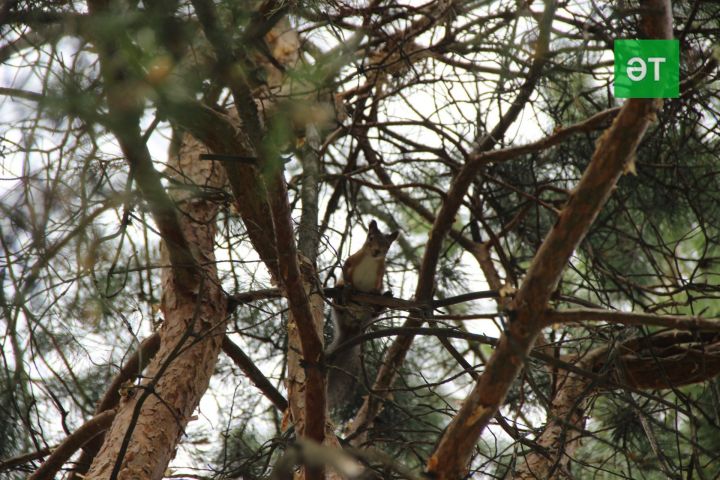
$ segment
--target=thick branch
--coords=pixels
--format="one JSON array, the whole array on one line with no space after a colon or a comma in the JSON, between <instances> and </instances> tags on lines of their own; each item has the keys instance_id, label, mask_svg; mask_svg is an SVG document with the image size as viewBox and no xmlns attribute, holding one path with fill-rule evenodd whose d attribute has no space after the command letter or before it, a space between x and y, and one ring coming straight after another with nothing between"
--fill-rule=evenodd
<instances>
[{"instance_id":1,"label":"thick branch","mask_svg":"<svg viewBox=\"0 0 720 480\"><path fill-rule=\"evenodd\" d=\"M115 410L107 410L94 417L79 428L64 440L52 453L35 473L28 478L31 480L52 480L65 462L80 448L86 443L103 431L108 429L114 419L116 412Z\"/></svg>"},{"instance_id":2,"label":"thick branch","mask_svg":"<svg viewBox=\"0 0 720 480\"><path fill-rule=\"evenodd\" d=\"M632 99L626 103L612 125L599 140L594 154L576 189L535 256L515 300L508 330L502 335L500 343L487 364L485 372L444 433L428 464L428 470L438 479L454 479L463 476L477 439L504 400L512 381L516 378L542 326L542 315L572 253L586 235L593 221L613 190L629 159L636 149L649 124L652 120L660 102L646 99ZM647 31L657 38L671 38L672 30L667 25L672 12L667 0L653 0L652 5L653 28Z\"/></svg>"},{"instance_id":3,"label":"thick branch","mask_svg":"<svg viewBox=\"0 0 720 480\"><path fill-rule=\"evenodd\" d=\"M545 312L543 318L546 325L557 323L571 323L598 322L617 323L625 325L650 325L667 327L680 330L699 331L709 331L720 332L720 319L713 319L690 316L661 315L631 312L624 312L595 309L571 309L560 311L553 310Z\"/></svg>"},{"instance_id":4,"label":"thick branch","mask_svg":"<svg viewBox=\"0 0 720 480\"><path fill-rule=\"evenodd\" d=\"M160 344L160 337L158 333L154 333L143 341L136 352L130 356L115 377L96 407L95 413L99 414L105 411L116 407L120 399L120 387L126 382L140 375L150 361L158 351ZM84 474L88 469L92 461L102 445L104 435L98 435L88 441L84 447L82 452L77 462L77 466L70 476L71 480L77 477L78 474Z\"/></svg>"},{"instance_id":5,"label":"thick branch","mask_svg":"<svg viewBox=\"0 0 720 480\"><path fill-rule=\"evenodd\" d=\"M265 188L258 171L250 165L233 161L223 162L236 204L251 242L273 277L277 277L277 270L273 226ZM236 125L237 121L232 115L225 115L191 100L184 102L176 102L168 101L163 104L163 111L171 116L174 123L185 129L196 139L204 144L215 154L227 154L254 157L254 153L243 141Z\"/></svg>"},{"instance_id":6,"label":"thick branch","mask_svg":"<svg viewBox=\"0 0 720 480\"><path fill-rule=\"evenodd\" d=\"M273 221L277 237L278 263L283 289L287 297L291 313L299 331L302 348L303 359L306 364L306 419L305 434L311 439L321 444L324 438L325 426L325 379L321 368L323 360L323 344L315 325L314 319L304 284L313 279L301 274L296 247L286 185L282 170L278 170L268 181L269 200L273 215Z\"/></svg>"},{"instance_id":7,"label":"thick branch","mask_svg":"<svg viewBox=\"0 0 720 480\"><path fill-rule=\"evenodd\" d=\"M298 248L312 264L316 263L320 238L318 223L320 180L321 167L319 154L320 146L320 135L315 125L309 123L306 127L306 142L300 153L299 157L303 168L301 192L302 210L299 232Z\"/></svg>"},{"instance_id":8,"label":"thick branch","mask_svg":"<svg viewBox=\"0 0 720 480\"><path fill-rule=\"evenodd\" d=\"M227 336L223 337L222 350L234 361L243 372L255 385L275 406L279 411L285 411L288 406L287 400L282 395L275 387L255 365L239 346L233 342Z\"/></svg>"},{"instance_id":9,"label":"thick branch","mask_svg":"<svg viewBox=\"0 0 720 480\"><path fill-rule=\"evenodd\" d=\"M453 180L449 191L435 220L429 236L419 274L415 298L421 301L427 300L432 294L435 284L435 272L443 242L451 228L463 198L481 165L477 162L467 162ZM489 151L504 134L517 118L529 99L548 59L548 47L552 20L556 6L555 2L548 1L540 27L540 33L535 52L534 61L522 86L518 95L507 112L501 118L493 130L479 142L478 151ZM399 336L387 351L373 386L374 395L370 395L363 404L353 423L352 431L356 432L371 422L379 412L381 402L395 378L397 369L403 362L413 340L413 336ZM416 327L422 325L422 320L408 319L405 323L404 327Z\"/></svg>"},{"instance_id":10,"label":"thick branch","mask_svg":"<svg viewBox=\"0 0 720 480\"><path fill-rule=\"evenodd\" d=\"M646 336L630 338L617 347L618 357L611 355L611 347L599 348L592 356L594 363L588 365L595 371L610 370L610 385L626 385L638 389L656 389L673 388L694 383L705 381L720 374L720 335L715 331L687 331L669 330ZM609 369L607 363L613 361Z\"/></svg>"}]
</instances>

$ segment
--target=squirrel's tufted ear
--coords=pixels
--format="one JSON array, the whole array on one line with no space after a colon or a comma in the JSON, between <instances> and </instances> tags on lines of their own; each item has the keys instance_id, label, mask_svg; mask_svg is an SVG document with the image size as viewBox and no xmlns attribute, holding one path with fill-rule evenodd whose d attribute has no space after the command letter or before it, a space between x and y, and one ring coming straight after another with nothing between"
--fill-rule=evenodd
<instances>
[{"instance_id":1,"label":"squirrel's tufted ear","mask_svg":"<svg viewBox=\"0 0 720 480\"><path fill-rule=\"evenodd\" d=\"M372 220L369 225L369 232L377 232L379 231L375 220Z\"/></svg>"},{"instance_id":2,"label":"squirrel's tufted ear","mask_svg":"<svg viewBox=\"0 0 720 480\"><path fill-rule=\"evenodd\" d=\"M397 239L399 235L399 231L395 230L397 231L394 231L388 235L387 236L388 239L391 244L393 242Z\"/></svg>"}]
</instances>

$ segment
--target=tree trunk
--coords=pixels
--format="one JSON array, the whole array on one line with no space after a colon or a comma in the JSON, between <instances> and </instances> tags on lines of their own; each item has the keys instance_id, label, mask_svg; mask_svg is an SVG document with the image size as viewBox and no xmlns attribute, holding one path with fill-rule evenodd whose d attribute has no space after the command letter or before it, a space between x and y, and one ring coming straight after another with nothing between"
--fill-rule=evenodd
<instances>
[{"instance_id":1,"label":"tree trunk","mask_svg":"<svg viewBox=\"0 0 720 480\"><path fill-rule=\"evenodd\" d=\"M584 408L586 401L587 390L592 379L587 377L583 377L560 368L558 372L557 393L551 403L545 426L536 443L543 448L543 453L534 450L518 461L514 470L509 471L504 478L509 479L532 480L539 479L567 478L568 468L575 452L580 445L580 440L585 423Z\"/></svg>"},{"instance_id":2,"label":"tree trunk","mask_svg":"<svg viewBox=\"0 0 720 480\"><path fill-rule=\"evenodd\" d=\"M196 190L179 190L172 195L182 213L178 218L184 235L201 267L202 275L191 289L179 289L172 267L162 271L163 292L161 306L165 321L160 329L161 343L159 351L147 369L146 378L139 387L133 388L121 401L117 415L102 447L85 478L128 478L161 479L174 454L182 434L207 387L215 366L225 330L226 302L218 280L214 254L215 220L217 206L211 201L196 197ZM170 158L168 172L179 182L195 186L223 187L225 183L224 170L213 162L198 161L198 154L204 151L197 142L188 138L176 158ZM163 244L162 265L168 265L167 250Z\"/></svg>"}]
</instances>

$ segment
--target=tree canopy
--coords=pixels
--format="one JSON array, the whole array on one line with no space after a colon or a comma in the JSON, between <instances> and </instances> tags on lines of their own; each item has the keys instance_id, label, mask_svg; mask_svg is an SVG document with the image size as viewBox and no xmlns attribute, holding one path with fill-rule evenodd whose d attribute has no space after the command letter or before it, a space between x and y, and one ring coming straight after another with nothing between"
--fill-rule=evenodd
<instances>
[{"instance_id":1,"label":"tree canopy","mask_svg":"<svg viewBox=\"0 0 720 480\"><path fill-rule=\"evenodd\" d=\"M720 95L720 6L711 2L655 0L614 2L483 0L360 1L102 0L7 0L0 7L0 345L0 477L45 479L276 478L558 478L716 478L720 473ZM613 47L617 39L676 39L680 45L679 98L615 98ZM383 232L401 231L385 258L384 290L379 292L337 287L346 259L361 248L373 219ZM328 409L329 374L348 353L359 357L354 398L340 409ZM348 341L328 347L339 334L334 314L354 308L370 315Z\"/></svg>"}]
</instances>

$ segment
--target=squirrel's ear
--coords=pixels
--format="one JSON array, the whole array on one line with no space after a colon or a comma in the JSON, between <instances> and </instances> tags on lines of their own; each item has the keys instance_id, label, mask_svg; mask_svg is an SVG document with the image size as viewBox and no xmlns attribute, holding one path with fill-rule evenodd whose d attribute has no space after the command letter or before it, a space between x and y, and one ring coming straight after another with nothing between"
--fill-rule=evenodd
<instances>
[{"instance_id":1,"label":"squirrel's ear","mask_svg":"<svg viewBox=\"0 0 720 480\"><path fill-rule=\"evenodd\" d=\"M375 220L372 220L369 225L369 232L377 232L378 230L377 224Z\"/></svg>"},{"instance_id":2,"label":"squirrel's ear","mask_svg":"<svg viewBox=\"0 0 720 480\"><path fill-rule=\"evenodd\" d=\"M390 243L391 243L397 239L399 235L399 231L398 232L397 230L392 232L387 236Z\"/></svg>"}]
</instances>

